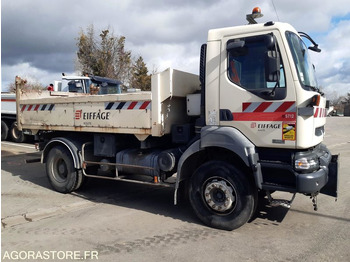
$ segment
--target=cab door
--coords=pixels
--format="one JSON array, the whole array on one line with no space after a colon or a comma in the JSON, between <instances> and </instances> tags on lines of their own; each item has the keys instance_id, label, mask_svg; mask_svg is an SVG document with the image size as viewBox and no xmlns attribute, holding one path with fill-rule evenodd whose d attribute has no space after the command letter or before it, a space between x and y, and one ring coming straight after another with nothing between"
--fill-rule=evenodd
<instances>
[{"instance_id":1,"label":"cab door","mask_svg":"<svg viewBox=\"0 0 350 262\"><path fill-rule=\"evenodd\" d=\"M257 146L264 147L283 147L294 148L296 139L296 110L295 95L292 78L289 75L290 69L285 54L283 45L279 44L282 40L278 30L271 32L267 32L263 34L234 36L224 38L222 44L221 57L220 92L219 98L220 110L220 125L235 127Z\"/></svg>"}]
</instances>

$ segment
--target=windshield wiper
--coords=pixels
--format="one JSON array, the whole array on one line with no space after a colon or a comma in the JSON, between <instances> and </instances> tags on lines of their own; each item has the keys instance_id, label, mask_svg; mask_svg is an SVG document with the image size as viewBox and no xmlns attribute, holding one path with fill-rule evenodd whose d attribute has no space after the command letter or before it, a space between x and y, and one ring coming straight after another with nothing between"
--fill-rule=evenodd
<instances>
[{"instance_id":1,"label":"windshield wiper","mask_svg":"<svg viewBox=\"0 0 350 262\"><path fill-rule=\"evenodd\" d=\"M310 85L303 85L306 87L313 90L313 91L317 91L319 90L315 87Z\"/></svg>"},{"instance_id":2,"label":"windshield wiper","mask_svg":"<svg viewBox=\"0 0 350 262\"><path fill-rule=\"evenodd\" d=\"M321 94L322 95L325 93L321 92L319 88L309 85L303 85L306 87Z\"/></svg>"}]
</instances>

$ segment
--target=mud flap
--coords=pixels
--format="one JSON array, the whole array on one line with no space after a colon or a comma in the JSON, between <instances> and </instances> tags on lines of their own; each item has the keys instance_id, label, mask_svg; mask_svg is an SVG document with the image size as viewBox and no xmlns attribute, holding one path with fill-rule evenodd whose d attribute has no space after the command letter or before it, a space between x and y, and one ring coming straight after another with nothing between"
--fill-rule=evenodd
<instances>
[{"instance_id":1,"label":"mud flap","mask_svg":"<svg viewBox=\"0 0 350 262\"><path fill-rule=\"evenodd\" d=\"M328 170L329 168L328 177L328 181L326 185L321 189L320 193L323 194L334 197L338 198L338 159L339 155L332 155L332 158L330 164L329 162Z\"/></svg>"}]
</instances>

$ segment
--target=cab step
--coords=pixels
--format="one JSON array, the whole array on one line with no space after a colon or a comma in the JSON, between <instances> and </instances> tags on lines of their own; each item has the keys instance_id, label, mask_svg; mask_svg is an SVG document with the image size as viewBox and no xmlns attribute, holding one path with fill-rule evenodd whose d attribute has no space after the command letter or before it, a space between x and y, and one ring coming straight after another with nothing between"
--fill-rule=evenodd
<instances>
[{"instance_id":1,"label":"cab step","mask_svg":"<svg viewBox=\"0 0 350 262\"><path fill-rule=\"evenodd\" d=\"M266 194L269 202L272 207L274 207L281 206L289 209L291 206L293 201L294 201L296 194L297 193L294 193L291 200L280 199L276 199L272 198L270 191L266 191Z\"/></svg>"}]
</instances>

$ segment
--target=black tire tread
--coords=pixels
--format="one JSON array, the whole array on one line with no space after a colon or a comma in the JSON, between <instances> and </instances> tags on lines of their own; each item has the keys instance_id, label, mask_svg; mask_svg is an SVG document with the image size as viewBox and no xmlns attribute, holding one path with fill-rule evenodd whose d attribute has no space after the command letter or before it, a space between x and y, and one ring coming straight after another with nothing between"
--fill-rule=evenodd
<instances>
[{"instance_id":1,"label":"black tire tread","mask_svg":"<svg viewBox=\"0 0 350 262\"><path fill-rule=\"evenodd\" d=\"M57 191L63 193L69 193L77 189L81 185L82 179L82 174L77 171L74 167L72 156L67 148L59 145L54 147L49 151L46 163L46 172L50 183L53 188ZM61 157L65 161L67 166L69 170L69 174L68 175L67 180L62 183L58 182L54 177L52 173L52 167L53 163L57 157Z\"/></svg>"},{"instance_id":2,"label":"black tire tread","mask_svg":"<svg viewBox=\"0 0 350 262\"><path fill-rule=\"evenodd\" d=\"M211 227L227 230L233 230L245 224L252 217L255 210L257 198L257 193L247 175L233 165L223 161L210 161L200 166L195 172L191 178L191 181L189 191L190 202L194 211L199 219L205 224ZM234 186L237 193L237 199L236 206L232 212L224 215L216 213L209 208L203 200L201 188L206 180L213 176L217 177L220 176L230 182Z\"/></svg>"},{"instance_id":3,"label":"black tire tread","mask_svg":"<svg viewBox=\"0 0 350 262\"><path fill-rule=\"evenodd\" d=\"M1 140L3 141L7 139L8 138L9 128L6 122L2 120L1 121Z\"/></svg>"},{"instance_id":4,"label":"black tire tread","mask_svg":"<svg viewBox=\"0 0 350 262\"><path fill-rule=\"evenodd\" d=\"M10 136L12 141L17 143L21 143L25 142L26 138L26 135L22 133L24 132L19 131L17 125L17 121L13 122L10 128ZM19 132L19 136L18 134Z\"/></svg>"}]
</instances>

